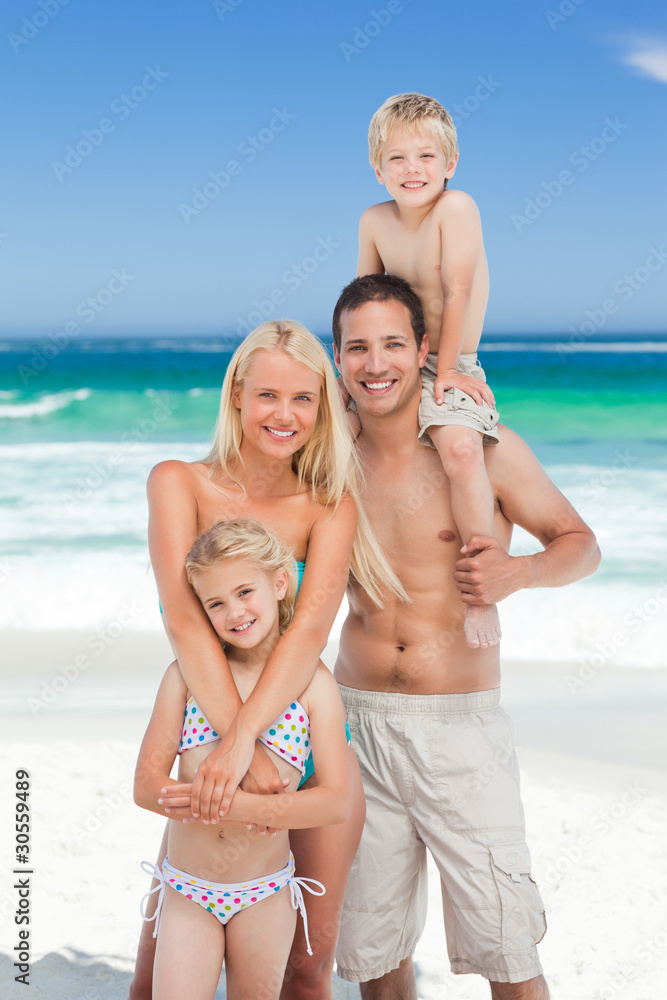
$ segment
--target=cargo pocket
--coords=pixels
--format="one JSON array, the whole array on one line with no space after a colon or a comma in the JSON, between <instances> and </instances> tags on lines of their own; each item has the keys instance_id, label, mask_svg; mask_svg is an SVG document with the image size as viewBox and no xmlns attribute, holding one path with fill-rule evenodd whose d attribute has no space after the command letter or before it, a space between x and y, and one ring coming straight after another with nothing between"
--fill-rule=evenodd
<instances>
[{"instance_id":1,"label":"cargo pocket","mask_svg":"<svg viewBox=\"0 0 667 1000\"><path fill-rule=\"evenodd\" d=\"M538 888L532 877L529 853L525 842L520 841L507 844L489 847L492 861L492 871L500 899L502 949L504 954L526 954L543 938L547 928L544 907Z\"/></svg>"}]
</instances>

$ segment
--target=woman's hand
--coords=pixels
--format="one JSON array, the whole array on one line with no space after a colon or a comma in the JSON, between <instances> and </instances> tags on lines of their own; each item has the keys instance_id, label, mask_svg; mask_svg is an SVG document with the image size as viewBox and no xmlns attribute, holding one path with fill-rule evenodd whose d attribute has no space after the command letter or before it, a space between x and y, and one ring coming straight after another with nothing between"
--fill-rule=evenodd
<instances>
[{"instance_id":1,"label":"woman's hand","mask_svg":"<svg viewBox=\"0 0 667 1000\"><path fill-rule=\"evenodd\" d=\"M200 818L205 823L216 823L228 810L237 787L241 784L244 790L264 794L280 794L284 789L283 782L274 763L270 760L261 743L253 742L248 750L247 745L240 737L232 738L229 732L220 745L207 756L198 767L192 787L191 812L195 819Z\"/></svg>"}]
</instances>

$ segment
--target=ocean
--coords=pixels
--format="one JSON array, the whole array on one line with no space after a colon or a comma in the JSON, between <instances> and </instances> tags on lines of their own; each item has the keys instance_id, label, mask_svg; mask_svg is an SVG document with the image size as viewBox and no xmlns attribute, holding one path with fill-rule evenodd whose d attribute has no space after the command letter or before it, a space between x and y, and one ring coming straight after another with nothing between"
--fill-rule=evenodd
<instances>
[{"instance_id":1,"label":"ocean","mask_svg":"<svg viewBox=\"0 0 667 1000\"><path fill-rule=\"evenodd\" d=\"M167 458L194 460L207 452L225 370L237 341L229 338L68 338L60 334L58 339L35 342L10 338L0 343L0 436L1 484L0 629L77 629L104 636L122 628L161 629L156 593L147 554L145 480L152 465ZM503 656L514 659L571 661L581 677L608 666L655 667L665 665L667 590L667 335L499 335L487 338L480 355L504 422L526 438L551 477L597 533L604 557L596 576L565 588L521 592L503 603ZM539 544L517 529L512 552L537 552Z\"/></svg>"}]
</instances>

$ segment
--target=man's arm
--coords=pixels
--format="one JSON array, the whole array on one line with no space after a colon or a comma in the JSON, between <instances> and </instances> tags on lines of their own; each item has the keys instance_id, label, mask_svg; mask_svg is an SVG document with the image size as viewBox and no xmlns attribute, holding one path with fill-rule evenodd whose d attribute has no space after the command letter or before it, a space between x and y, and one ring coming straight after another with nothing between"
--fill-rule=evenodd
<instances>
[{"instance_id":1,"label":"man's arm","mask_svg":"<svg viewBox=\"0 0 667 1000\"><path fill-rule=\"evenodd\" d=\"M601 556L594 534L550 479L527 444L507 427L502 427L500 442L487 457L487 470L498 497L502 512L509 522L519 525L539 540L545 551L526 556L510 556L496 539L480 536L472 538L466 550L470 554L457 562L455 576L464 603L478 605L496 603L520 589L563 586L592 574L597 569Z\"/></svg>"}]
</instances>

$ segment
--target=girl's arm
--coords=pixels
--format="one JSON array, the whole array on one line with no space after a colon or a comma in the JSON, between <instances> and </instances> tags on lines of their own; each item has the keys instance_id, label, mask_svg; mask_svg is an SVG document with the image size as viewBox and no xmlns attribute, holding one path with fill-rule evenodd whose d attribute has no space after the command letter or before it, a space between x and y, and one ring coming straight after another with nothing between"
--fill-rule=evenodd
<instances>
[{"instance_id":1,"label":"girl's arm","mask_svg":"<svg viewBox=\"0 0 667 1000\"><path fill-rule=\"evenodd\" d=\"M350 754L345 733L345 713L336 682L327 668L321 663L306 693L302 698L310 719L311 743L317 786L281 796L266 796L248 793L239 788L235 793L230 807L225 814L224 821L250 822L275 828L298 829L345 822L349 817L352 805L352 784L350 770ZM181 785L173 791L184 795L189 792L190 785Z\"/></svg>"},{"instance_id":2,"label":"girl's arm","mask_svg":"<svg viewBox=\"0 0 667 1000\"><path fill-rule=\"evenodd\" d=\"M169 461L158 464L151 472L147 486L149 509L148 541L151 561L158 586L166 629L178 658L178 666L187 686L218 733L226 732L242 703L234 682L219 639L199 601L188 583L185 571L185 558L198 534L197 505L192 478L194 474L185 462ZM276 768L258 746L254 757L252 748L242 778L250 769L249 790L271 793L282 791L282 785Z\"/></svg>"},{"instance_id":3,"label":"girl's arm","mask_svg":"<svg viewBox=\"0 0 667 1000\"><path fill-rule=\"evenodd\" d=\"M192 813L208 820L226 813L235 791L248 766L255 738L274 721L297 694L308 687L325 646L347 584L350 556L356 530L357 514L354 500L344 496L332 515L326 508L310 530L306 566L292 622L275 647L254 690L239 711L220 744L199 767L192 789Z\"/></svg>"},{"instance_id":4,"label":"girl's arm","mask_svg":"<svg viewBox=\"0 0 667 1000\"><path fill-rule=\"evenodd\" d=\"M158 802L162 788L179 783L169 777L180 743L187 689L175 660L167 669L160 685L151 718L142 742L136 766L134 782L134 802L141 807L164 816L168 815Z\"/></svg>"}]
</instances>

